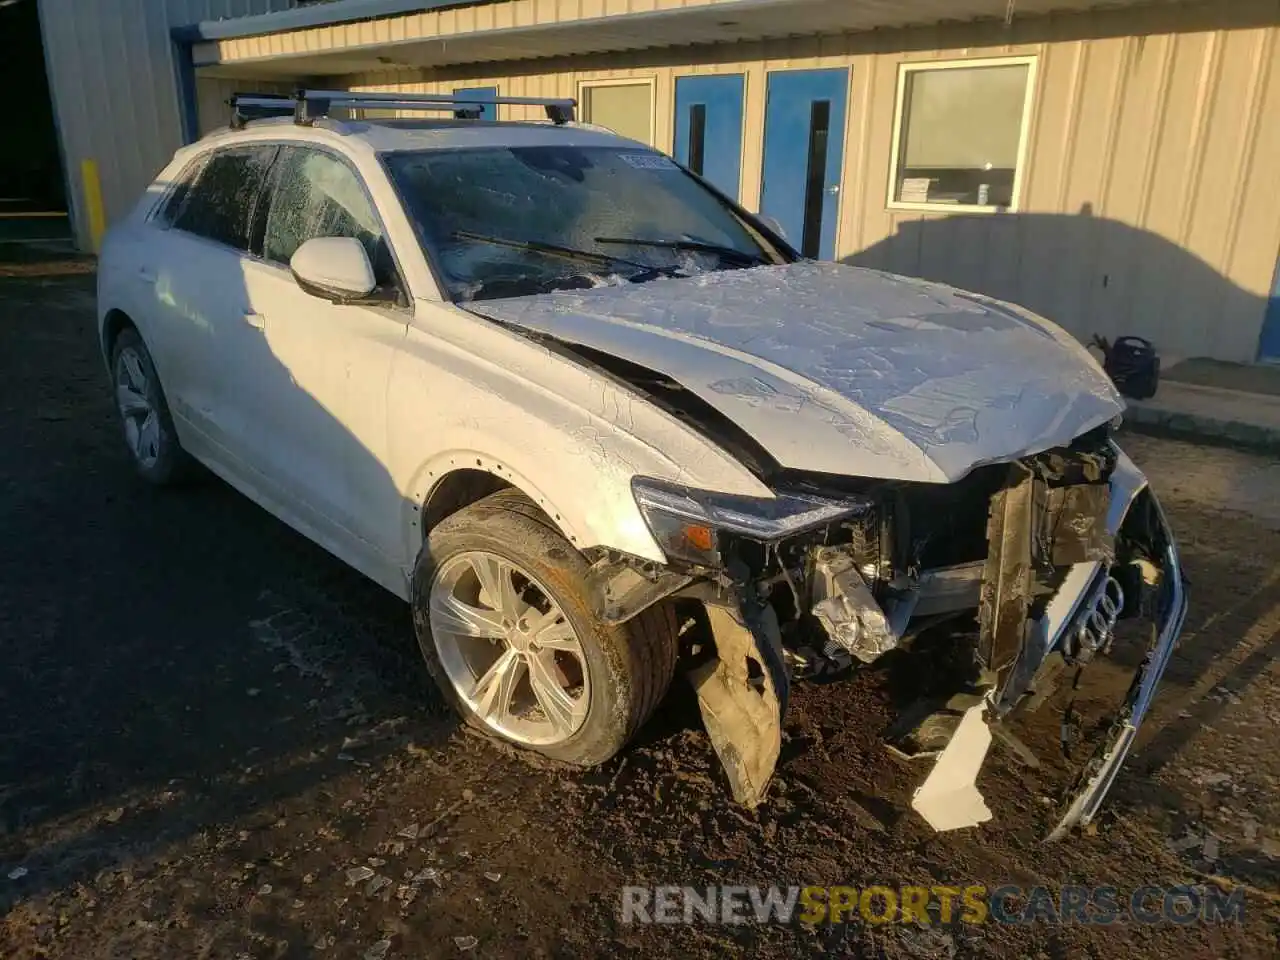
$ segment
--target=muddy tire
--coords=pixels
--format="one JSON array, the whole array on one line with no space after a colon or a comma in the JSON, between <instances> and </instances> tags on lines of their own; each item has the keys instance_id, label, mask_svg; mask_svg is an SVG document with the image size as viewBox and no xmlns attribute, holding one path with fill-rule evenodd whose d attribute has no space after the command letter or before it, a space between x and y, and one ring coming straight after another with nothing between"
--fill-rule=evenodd
<instances>
[{"instance_id":1,"label":"muddy tire","mask_svg":"<svg viewBox=\"0 0 1280 960\"><path fill-rule=\"evenodd\" d=\"M189 479L195 473L195 463L181 447L155 365L141 336L131 327L120 332L112 347L111 368L113 391L125 445L137 473L146 481L157 486L166 486Z\"/></svg>"},{"instance_id":2,"label":"muddy tire","mask_svg":"<svg viewBox=\"0 0 1280 960\"><path fill-rule=\"evenodd\" d=\"M412 601L416 633L425 664L441 691L465 721L491 737L573 765L592 766L608 760L626 744L661 702L673 677L678 647L676 621L670 604L658 604L623 625L607 626L592 616L584 584L588 563L533 503L517 491L505 490L492 495L443 520L431 533L418 556L413 576ZM512 583L514 606L493 600L482 583ZM547 693L549 671L565 696ZM540 632L520 634L526 620L532 629L544 622L553 623ZM558 725L551 718L564 705L566 720ZM455 630L462 625L475 628L477 636ZM464 625L453 614L461 609L468 619ZM505 586L489 587L491 593L504 593ZM537 636L548 638L540 649Z\"/></svg>"}]
</instances>

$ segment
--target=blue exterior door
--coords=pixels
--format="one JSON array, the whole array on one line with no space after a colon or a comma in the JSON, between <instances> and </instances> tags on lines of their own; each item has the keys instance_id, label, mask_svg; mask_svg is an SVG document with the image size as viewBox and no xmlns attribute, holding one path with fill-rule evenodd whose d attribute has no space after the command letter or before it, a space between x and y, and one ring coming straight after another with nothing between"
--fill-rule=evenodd
<instances>
[{"instance_id":1,"label":"blue exterior door","mask_svg":"<svg viewBox=\"0 0 1280 960\"><path fill-rule=\"evenodd\" d=\"M1271 296L1268 302L1260 337L1258 352L1258 359L1263 361L1280 362L1280 262L1278 262Z\"/></svg>"},{"instance_id":2,"label":"blue exterior door","mask_svg":"<svg viewBox=\"0 0 1280 960\"><path fill-rule=\"evenodd\" d=\"M761 213L780 222L791 244L805 256L826 259L834 258L849 73L847 69L775 71L768 76L762 179Z\"/></svg>"},{"instance_id":3,"label":"blue exterior door","mask_svg":"<svg viewBox=\"0 0 1280 960\"><path fill-rule=\"evenodd\" d=\"M743 120L744 76L740 74L719 76L689 76L676 78L676 95L674 155L679 162L707 180L728 196L735 199L739 198Z\"/></svg>"},{"instance_id":4,"label":"blue exterior door","mask_svg":"<svg viewBox=\"0 0 1280 960\"><path fill-rule=\"evenodd\" d=\"M452 93L456 97L466 97L495 98L497 94L497 88L492 86L484 87L455 88ZM480 119L489 121L496 120L496 105L490 103L480 106Z\"/></svg>"}]
</instances>

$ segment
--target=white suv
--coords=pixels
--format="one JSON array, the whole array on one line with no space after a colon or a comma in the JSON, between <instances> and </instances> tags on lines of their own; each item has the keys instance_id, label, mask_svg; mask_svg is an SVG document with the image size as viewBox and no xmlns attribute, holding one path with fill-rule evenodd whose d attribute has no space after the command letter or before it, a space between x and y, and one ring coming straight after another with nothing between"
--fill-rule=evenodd
<instances>
[{"instance_id":1,"label":"white suv","mask_svg":"<svg viewBox=\"0 0 1280 960\"><path fill-rule=\"evenodd\" d=\"M144 479L168 484L199 462L317 543L412 604L425 665L463 717L492 735L572 764L597 764L616 754L660 703L682 656L736 799L758 804L777 760L789 683L870 663L939 664L915 722L889 734L899 752L942 755L912 803L939 830L989 816L973 782L994 730L1008 738L1029 711L1051 703L1056 671L1092 661L1137 673L1064 792L1058 831L1093 816L1145 711L1181 625L1185 604L1174 543L1144 479L1108 436L1123 404L1096 362L1063 331L1026 310L936 284L798 257L775 230L657 151L571 119L572 101L547 101L550 123L483 123L451 98L300 93L295 98L233 98L233 127L182 149L104 245L99 272L99 325L127 444ZM324 115L332 106L456 110L449 119L338 121ZM1103 654L1132 641L1144 646L1125 669ZM1126 641L1125 621L1153 620L1152 640Z\"/></svg>"}]
</instances>

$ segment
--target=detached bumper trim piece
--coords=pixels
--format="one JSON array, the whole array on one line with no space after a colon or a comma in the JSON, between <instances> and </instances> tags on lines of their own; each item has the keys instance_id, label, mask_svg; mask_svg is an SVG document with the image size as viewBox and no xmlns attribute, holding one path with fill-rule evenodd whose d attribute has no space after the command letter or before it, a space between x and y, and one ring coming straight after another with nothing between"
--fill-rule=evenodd
<instances>
[{"instance_id":1,"label":"detached bumper trim piece","mask_svg":"<svg viewBox=\"0 0 1280 960\"><path fill-rule=\"evenodd\" d=\"M1137 731L1153 703L1157 688L1170 659L1186 617L1187 601L1177 549L1162 509L1152 497L1162 527L1166 544L1163 557L1164 573L1168 579L1169 589L1156 642L1139 668L1124 709L1109 733L1107 739L1091 759L1066 813L1049 836L1050 840L1060 839L1073 827L1087 825L1096 814L1118 774L1136 737Z\"/></svg>"}]
</instances>

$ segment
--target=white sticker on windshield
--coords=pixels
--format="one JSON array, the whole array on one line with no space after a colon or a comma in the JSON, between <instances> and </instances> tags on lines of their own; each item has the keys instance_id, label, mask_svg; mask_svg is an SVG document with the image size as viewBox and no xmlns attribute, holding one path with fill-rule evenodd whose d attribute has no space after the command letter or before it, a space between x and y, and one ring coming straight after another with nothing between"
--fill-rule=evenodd
<instances>
[{"instance_id":1,"label":"white sticker on windshield","mask_svg":"<svg viewBox=\"0 0 1280 960\"><path fill-rule=\"evenodd\" d=\"M620 154L619 157L626 163L634 168L656 170L678 170L676 164L664 155L655 153L643 153L639 154Z\"/></svg>"}]
</instances>

